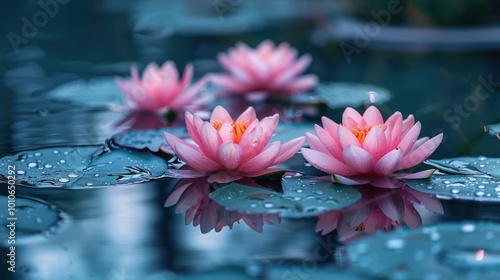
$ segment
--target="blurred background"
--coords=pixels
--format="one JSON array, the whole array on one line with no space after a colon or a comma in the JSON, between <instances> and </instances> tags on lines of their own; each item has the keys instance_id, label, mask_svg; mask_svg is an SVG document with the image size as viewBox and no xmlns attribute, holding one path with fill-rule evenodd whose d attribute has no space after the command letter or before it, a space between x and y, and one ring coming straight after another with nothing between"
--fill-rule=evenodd
<instances>
[{"instance_id":1,"label":"blurred background","mask_svg":"<svg viewBox=\"0 0 500 280\"><path fill-rule=\"evenodd\" d=\"M194 63L195 80L207 73L222 71L215 56L241 41L253 47L267 38L277 43L288 41L301 54L310 53L314 59L307 72L317 74L321 82L351 82L372 84L386 88L391 92L391 100L379 106L386 117L398 110L405 116L412 113L422 124L422 136L445 134L444 142L432 156L436 158L484 155L490 157L500 157L499 140L484 131L484 125L500 122L500 2L491 0L402 0L376 1L314 0L98 0L90 1L62 0L6 1L0 11L0 97L0 156L24 150L50 146L100 144L113 134L113 127L124 115L117 113L74 105L49 102L44 94L64 84L76 81L129 76L130 64L135 63L141 68L151 61L159 63L172 59L181 70L188 63ZM218 276L213 267L223 267L226 274L236 277L261 278L267 268L267 275L284 275L290 263L302 265L302 260L310 258L317 243L313 220L286 221L260 235L242 226L228 233L202 235L190 225L182 228L183 218L162 206L172 184L159 180L145 185L109 190L73 192L62 190L56 192L22 189L19 194L44 200L71 214L72 220L65 231L42 242L23 242L20 246L20 271L16 279L177 279L176 272L203 271ZM263 264L287 258L288 263L271 266ZM332 117L339 118L341 110L331 110ZM5 255L2 250L1 260L3 277ZM255 240L265 240L255 248ZM190 274L189 279L198 279L196 274Z\"/></svg>"}]
</instances>

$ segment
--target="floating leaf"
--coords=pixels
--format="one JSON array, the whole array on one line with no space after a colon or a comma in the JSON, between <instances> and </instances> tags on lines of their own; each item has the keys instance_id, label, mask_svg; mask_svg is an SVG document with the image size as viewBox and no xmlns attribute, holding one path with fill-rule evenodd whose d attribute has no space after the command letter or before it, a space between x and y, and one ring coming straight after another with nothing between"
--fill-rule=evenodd
<instances>
[{"instance_id":1,"label":"floating leaf","mask_svg":"<svg viewBox=\"0 0 500 280\"><path fill-rule=\"evenodd\" d=\"M446 173L452 174L467 175L483 175L495 177L500 180L500 158L489 158L482 156L478 157L461 157L445 159L437 160L427 160L423 162L427 164L433 166Z\"/></svg>"},{"instance_id":2,"label":"floating leaf","mask_svg":"<svg viewBox=\"0 0 500 280\"><path fill-rule=\"evenodd\" d=\"M174 135L180 138L190 138L185 127L170 127L168 128L161 128L146 130L133 130L116 136L112 138L113 143L119 146L137 149L144 149L146 148L154 152L158 152L161 147L167 147L168 145L163 134L165 131Z\"/></svg>"},{"instance_id":3,"label":"floating leaf","mask_svg":"<svg viewBox=\"0 0 500 280\"><path fill-rule=\"evenodd\" d=\"M120 184L139 183L161 176L167 168L167 164L163 159L145 151L122 149L114 150L108 153L95 157L102 147L98 146L80 146L76 147L57 147L26 151L0 159L1 170L7 170L7 166L15 166L15 179L17 184L40 187L86 188L92 186L111 186ZM7 175L1 175L3 180L7 179Z\"/></svg>"},{"instance_id":4,"label":"floating leaf","mask_svg":"<svg viewBox=\"0 0 500 280\"><path fill-rule=\"evenodd\" d=\"M496 123L498 124L492 124L485 126L485 130L487 130L488 131L490 135L497 136L500 140L500 123Z\"/></svg>"},{"instance_id":5,"label":"floating leaf","mask_svg":"<svg viewBox=\"0 0 500 280\"><path fill-rule=\"evenodd\" d=\"M346 83L340 83L332 82L330 83L322 83L317 86L315 90L317 96L324 100L330 108L343 108L349 106L355 107L368 104L380 104L390 100L390 92L386 89L378 86L366 84Z\"/></svg>"},{"instance_id":6,"label":"floating leaf","mask_svg":"<svg viewBox=\"0 0 500 280\"><path fill-rule=\"evenodd\" d=\"M122 93L114 81L114 78L108 78L93 79L88 81L84 80L78 80L60 86L50 91L46 94L49 99L60 102L81 105L96 108L104 108L111 103L123 103Z\"/></svg>"},{"instance_id":7,"label":"floating leaf","mask_svg":"<svg viewBox=\"0 0 500 280\"><path fill-rule=\"evenodd\" d=\"M500 225L493 223L479 223L466 222L462 223L449 223L426 227L417 230L399 229L387 234L381 234L355 241L345 247L350 268L354 271L363 274L366 278L387 279L497 279L500 272Z\"/></svg>"},{"instance_id":8,"label":"floating leaf","mask_svg":"<svg viewBox=\"0 0 500 280\"><path fill-rule=\"evenodd\" d=\"M459 175L449 175L435 174L428 179L420 180L405 180L406 183L412 188L418 191L435 195L439 198L444 199L475 200L500 202L500 180L492 177L481 175L477 176Z\"/></svg>"},{"instance_id":9,"label":"floating leaf","mask_svg":"<svg viewBox=\"0 0 500 280\"><path fill-rule=\"evenodd\" d=\"M14 197L0 196L0 204L4 206L0 210L0 240L3 240L4 245L8 246L8 240L9 236L13 236L18 244L21 238L23 238L40 234L47 235L45 234L55 233L60 227L65 215L54 207L54 206L28 198L18 197Z\"/></svg>"},{"instance_id":10,"label":"floating leaf","mask_svg":"<svg viewBox=\"0 0 500 280\"><path fill-rule=\"evenodd\" d=\"M228 210L235 210L240 212L260 214L279 213L283 216L292 217L305 217L314 216L327 211L339 209L352 204L362 197L357 190L351 187L335 184L328 182L298 178L284 178L282 181L283 193L267 189L247 186L236 183L232 183L214 191L208 196L214 201L223 206Z\"/></svg>"}]
</instances>

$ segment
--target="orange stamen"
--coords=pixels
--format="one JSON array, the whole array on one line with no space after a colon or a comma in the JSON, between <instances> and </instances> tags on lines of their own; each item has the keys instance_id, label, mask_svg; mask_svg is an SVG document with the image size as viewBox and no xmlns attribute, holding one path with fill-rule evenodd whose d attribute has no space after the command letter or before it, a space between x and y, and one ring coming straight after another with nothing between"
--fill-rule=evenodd
<instances>
[{"instance_id":1,"label":"orange stamen","mask_svg":"<svg viewBox=\"0 0 500 280\"><path fill-rule=\"evenodd\" d=\"M356 137L362 145L368 133L372 128L372 126L368 125L364 127L361 127L357 126L357 127L351 130L351 131ZM384 130L386 129L386 125L384 124L380 125L377 126Z\"/></svg>"},{"instance_id":2,"label":"orange stamen","mask_svg":"<svg viewBox=\"0 0 500 280\"><path fill-rule=\"evenodd\" d=\"M230 124L232 125L232 129L231 134L232 134L234 143L239 143L242 137L249 125L249 121L240 121L238 122ZM217 120L212 122L213 127L218 131L219 131L222 126L222 122L221 122Z\"/></svg>"}]
</instances>

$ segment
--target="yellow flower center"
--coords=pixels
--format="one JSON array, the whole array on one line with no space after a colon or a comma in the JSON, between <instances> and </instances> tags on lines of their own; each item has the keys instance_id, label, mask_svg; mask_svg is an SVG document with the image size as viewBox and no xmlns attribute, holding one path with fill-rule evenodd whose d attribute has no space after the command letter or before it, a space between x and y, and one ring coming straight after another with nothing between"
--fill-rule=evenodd
<instances>
[{"instance_id":1,"label":"yellow flower center","mask_svg":"<svg viewBox=\"0 0 500 280\"><path fill-rule=\"evenodd\" d=\"M362 145L368 133L372 128L372 126L370 125L368 125L364 127L357 126L357 127L352 129L351 131L356 137L359 141ZM385 123L381 125L377 125L384 131L385 131L386 127Z\"/></svg>"},{"instance_id":2,"label":"yellow flower center","mask_svg":"<svg viewBox=\"0 0 500 280\"><path fill-rule=\"evenodd\" d=\"M355 230L358 231L364 231L365 230L365 226L362 222L361 224L357 226Z\"/></svg>"},{"instance_id":3,"label":"yellow flower center","mask_svg":"<svg viewBox=\"0 0 500 280\"><path fill-rule=\"evenodd\" d=\"M250 122L246 121L240 121L238 122L230 124L232 125L232 129L231 134L232 134L234 143L239 143L244 133L248 127ZM212 122L212 124L214 128L218 131L219 131L222 126L222 122L217 120Z\"/></svg>"}]
</instances>

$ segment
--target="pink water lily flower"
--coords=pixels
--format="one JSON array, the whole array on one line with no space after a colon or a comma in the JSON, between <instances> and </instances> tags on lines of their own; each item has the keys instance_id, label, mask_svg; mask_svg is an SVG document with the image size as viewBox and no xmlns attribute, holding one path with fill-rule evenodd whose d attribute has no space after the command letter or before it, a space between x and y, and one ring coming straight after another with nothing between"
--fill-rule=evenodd
<instances>
[{"instance_id":1,"label":"pink water lily flower","mask_svg":"<svg viewBox=\"0 0 500 280\"><path fill-rule=\"evenodd\" d=\"M218 55L218 59L222 66L228 73L227 75L221 74L215 74L210 77L211 81L222 89L226 93L239 95L256 92L264 92L269 95L284 94L286 95L295 94L309 90L316 85L318 78L314 75L310 75L300 76L309 65L311 61L311 56L306 54L297 59L297 51L286 43L282 43L276 47L272 41L266 40L259 44L255 50L243 43L238 43L236 47L229 49L228 54L222 53Z\"/></svg>"},{"instance_id":2,"label":"pink water lily flower","mask_svg":"<svg viewBox=\"0 0 500 280\"><path fill-rule=\"evenodd\" d=\"M277 171L277 169L270 167L281 163L293 156L303 144L305 137L299 137L283 144L278 141L269 143L277 127L279 119L278 114L258 120L253 108L249 106L235 121L223 107L217 106L212 113L210 121L204 121L189 112L185 113L185 121L188 132L195 144L187 142L169 133L165 133L166 141L175 154L190 167L191 171L177 170L183 177L195 177L208 176L208 182L227 183L245 177L256 177Z\"/></svg>"},{"instance_id":3,"label":"pink water lily flower","mask_svg":"<svg viewBox=\"0 0 500 280\"><path fill-rule=\"evenodd\" d=\"M397 174L396 171L413 167L421 162L431 155L442 141L444 135L440 134L430 139L426 137L418 139L421 128L420 122L416 123L412 114L403 120L401 113L397 112L390 116L385 122L379 110L371 105L362 116L352 108L346 108L343 114L342 123L338 124L326 117L322 118L323 127L315 124L315 129L317 136L310 133L306 133L306 138L311 148L303 148L302 153L305 159L318 169L332 175L334 181L351 185L370 184L382 187L392 188L402 186L391 182L390 178L399 178L416 179L430 176L433 170L428 170L412 174Z\"/></svg>"},{"instance_id":4,"label":"pink water lily flower","mask_svg":"<svg viewBox=\"0 0 500 280\"><path fill-rule=\"evenodd\" d=\"M131 66L131 80L123 80L117 77L116 82L122 91L125 97L125 106L120 107L115 105L113 107L119 109L131 111L144 111L156 113L163 113L168 110L179 111L187 108L191 105L196 105L197 97L205 83L205 79L202 79L192 86L189 86L193 73L193 67L189 64L185 67L182 79L180 79L178 71L173 61L167 61L160 67L154 62L148 64L141 78L135 65Z\"/></svg>"},{"instance_id":5,"label":"pink water lily flower","mask_svg":"<svg viewBox=\"0 0 500 280\"><path fill-rule=\"evenodd\" d=\"M366 186L359 189L362 196L356 203L341 210L327 212L318 216L318 220L316 226L316 231L326 234L336 229L340 240L343 241L349 241L364 236L371 235L380 230L386 231L390 231L405 224L411 228L416 228L422 226L422 219L420 214L416 209L414 205L418 205L422 206L433 213L440 214L444 213L443 205L436 197L405 187L397 189L383 189L371 186Z\"/></svg>"}]
</instances>

